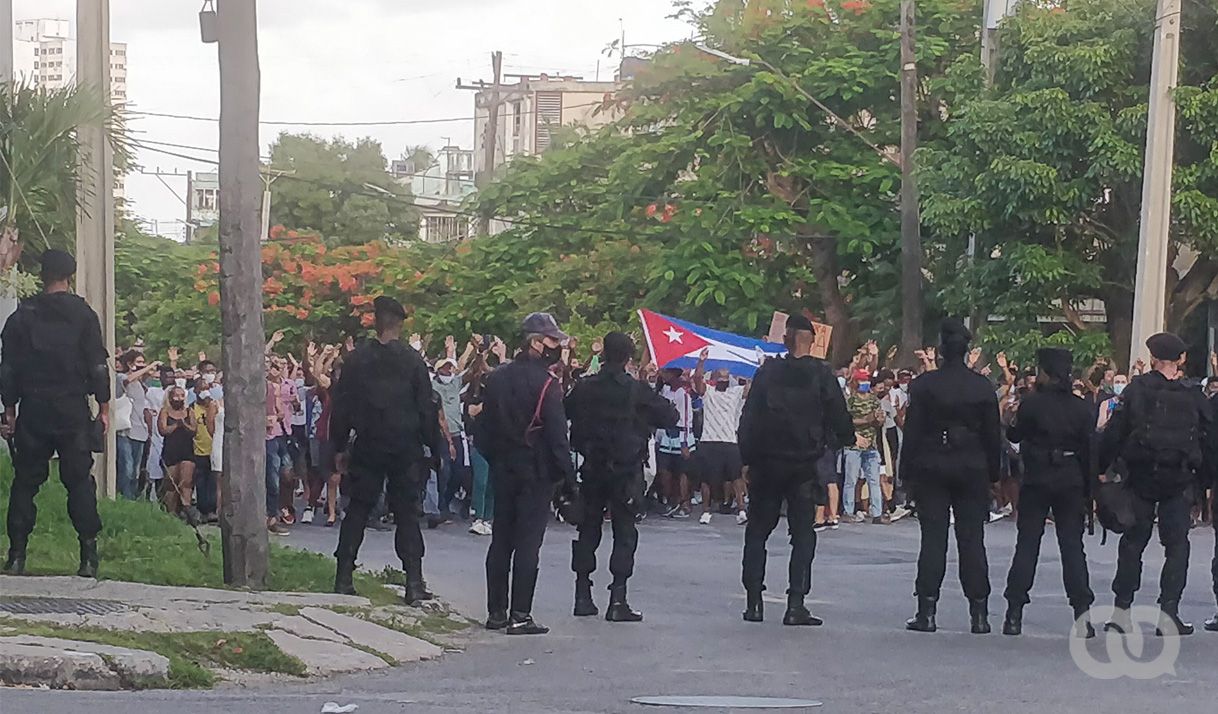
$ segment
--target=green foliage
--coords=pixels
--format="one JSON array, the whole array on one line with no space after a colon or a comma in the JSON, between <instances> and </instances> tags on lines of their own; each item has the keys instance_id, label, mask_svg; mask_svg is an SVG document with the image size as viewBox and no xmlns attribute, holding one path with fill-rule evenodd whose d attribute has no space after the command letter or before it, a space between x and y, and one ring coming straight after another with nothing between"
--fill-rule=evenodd
<instances>
[{"instance_id":1,"label":"green foliage","mask_svg":"<svg viewBox=\"0 0 1218 714\"><path fill-rule=\"evenodd\" d=\"M341 138L327 140L306 134L282 133L271 147L271 169L288 172L275 180L271 213L271 223L320 232L329 245L356 245L382 240L394 244L417 238L419 221L417 209L410 205L411 195L408 189L395 182L386 170L387 162L379 142L367 137L354 142Z\"/></svg>"},{"instance_id":2,"label":"green foliage","mask_svg":"<svg viewBox=\"0 0 1218 714\"><path fill-rule=\"evenodd\" d=\"M86 86L47 90L22 83L0 83L0 206L7 207L7 215L0 223L3 228L15 227L26 250L21 254L22 265L28 270L36 270L38 255L51 247L74 252L78 186L86 177L82 173L88 165L80 161L76 130L83 123L105 126L114 154L116 172L121 174L131 160L123 115L107 106L99 92Z\"/></svg>"},{"instance_id":3,"label":"green foliage","mask_svg":"<svg viewBox=\"0 0 1218 714\"><path fill-rule=\"evenodd\" d=\"M1061 8L1027 3L1000 29L1001 60L993 88L982 88L977 73L960 71L944 87L956 97L945 144L921 151L922 219L936 248L935 283L947 310L967 313L979 307L1002 321L987 328L986 342L1035 345L1045 332L1044 320L1069 327L1047 338L1080 351L1108 351L1108 339L1122 360L1129 354L1129 321L1123 316L1132 304L1155 0L1079 0ZM1218 210L1218 95L1213 48L1218 42L1214 1L1185 4L1178 112L1172 238L1201 255L1185 280L1173 272L1168 328L1176 328L1206 299L1217 298ZM1110 317L1106 336L1075 314L1088 298L1106 303ZM971 265L963 254L969 233L976 235L978 259Z\"/></svg>"}]
</instances>

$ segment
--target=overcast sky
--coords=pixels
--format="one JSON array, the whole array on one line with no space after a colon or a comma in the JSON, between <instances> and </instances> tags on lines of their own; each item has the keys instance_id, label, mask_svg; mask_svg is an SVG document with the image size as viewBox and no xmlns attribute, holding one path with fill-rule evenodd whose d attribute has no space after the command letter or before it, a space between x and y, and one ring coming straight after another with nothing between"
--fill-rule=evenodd
<instances>
[{"instance_id":1,"label":"overcast sky","mask_svg":"<svg viewBox=\"0 0 1218 714\"><path fill-rule=\"evenodd\" d=\"M390 127L308 128L318 135L372 136L382 142L387 157L397 157L407 145L425 144L437 149L449 139L466 148L473 144L473 93L454 89L455 81L490 77L490 51L503 50L506 73L559 72L595 78L599 59L601 79L611 79L617 59L604 56L604 47L620 35L619 17L624 25L628 43L659 43L690 36L688 26L665 18L672 11L669 0L306 0L259 0L259 35L262 85L261 118L274 121L357 121L470 117L462 121ZM200 42L197 16L202 0L111 0L111 40L128 44L128 96L134 110L218 117L218 72L215 46ZM160 222L161 233L181 229L168 221L185 217L183 203L154 177L135 174L127 177L127 197L136 216ZM217 126L213 123L145 117L130 123L137 138L204 147L217 146ZM14 20L48 17L75 20L75 0L14 0ZM147 170L208 170L207 165L144 151L137 158ZM264 126L260 132L264 150L278 132L292 127ZM184 196L184 179L168 179L171 186Z\"/></svg>"}]
</instances>

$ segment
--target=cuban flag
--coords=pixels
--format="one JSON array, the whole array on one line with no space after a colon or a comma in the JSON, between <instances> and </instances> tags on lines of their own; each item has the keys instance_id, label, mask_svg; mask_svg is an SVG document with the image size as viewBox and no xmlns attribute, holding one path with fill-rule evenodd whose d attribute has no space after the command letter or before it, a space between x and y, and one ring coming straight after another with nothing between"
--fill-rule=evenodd
<instances>
[{"instance_id":1,"label":"cuban flag","mask_svg":"<svg viewBox=\"0 0 1218 714\"><path fill-rule=\"evenodd\" d=\"M694 369L703 349L709 350L706 368L708 372L727 367L734 376L752 378L764 359L783 356L787 351L785 346L708 328L647 310L640 310L639 315L645 337L654 362L662 368Z\"/></svg>"}]
</instances>

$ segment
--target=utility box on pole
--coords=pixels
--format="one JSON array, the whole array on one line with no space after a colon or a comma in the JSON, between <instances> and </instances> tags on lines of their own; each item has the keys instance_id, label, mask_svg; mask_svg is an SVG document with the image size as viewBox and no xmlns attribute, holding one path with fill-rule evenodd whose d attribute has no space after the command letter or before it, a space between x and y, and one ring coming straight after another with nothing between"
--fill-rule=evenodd
<instances>
[{"instance_id":1,"label":"utility box on pole","mask_svg":"<svg viewBox=\"0 0 1218 714\"><path fill-rule=\"evenodd\" d=\"M78 185L78 211L76 222L77 291L99 315L105 348L115 358L114 234L115 223L113 151L105 122L81 124L77 129L81 169ZM77 0L77 83L98 92L110 107L110 65L109 0ZM94 475L100 494L111 497L116 496L115 434L111 429L105 436L104 450L95 461Z\"/></svg>"},{"instance_id":2,"label":"utility box on pole","mask_svg":"<svg viewBox=\"0 0 1218 714\"><path fill-rule=\"evenodd\" d=\"M217 6L221 106L220 113L219 186L220 300L222 332L222 367L225 378L225 421L221 502L221 527L224 579L227 584L258 589L267 587L269 548L266 509L278 506L267 503L265 487L266 382L264 358L265 338L262 307L261 224L260 208L263 185L260 175L259 146L260 75L258 58L256 0L224 0Z\"/></svg>"}]
</instances>

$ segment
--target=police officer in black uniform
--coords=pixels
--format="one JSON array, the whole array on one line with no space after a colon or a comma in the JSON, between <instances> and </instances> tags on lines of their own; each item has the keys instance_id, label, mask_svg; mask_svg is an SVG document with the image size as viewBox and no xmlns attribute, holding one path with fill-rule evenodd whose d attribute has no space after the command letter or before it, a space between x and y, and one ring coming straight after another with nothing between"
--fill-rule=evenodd
<instances>
[{"instance_id":1,"label":"police officer in black uniform","mask_svg":"<svg viewBox=\"0 0 1218 714\"><path fill-rule=\"evenodd\" d=\"M1166 557L1160 580L1159 605L1163 615L1157 633L1191 635L1194 627L1179 619L1179 603L1186 584L1190 549L1189 534L1194 497L1210 468L1206 446L1214 431L1212 409L1200 392L1182 379L1186 345L1177 335L1160 332L1146 341L1152 358L1152 370L1131 380L1101 439L1100 470L1105 470L1119 457L1123 462L1137 522L1120 539L1116 574L1113 583L1116 611L1105 629L1129 633L1131 626L1129 609L1141 584L1143 552L1149 543L1156 518Z\"/></svg>"},{"instance_id":2,"label":"police officer in black uniform","mask_svg":"<svg viewBox=\"0 0 1218 714\"><path fill-rule=\"evenodd\" d=\"M784 340L789 355L766 361L756 374L743 410L737 435L743 462L748 467L749 501L742 567L742 580L746 593L745 622L763 621L762 593L765 589L766 542L776 526L785 500L792 548L789 565L788 604L782 623L795 626L821 626L822 620L811 615L804 603L811 586L811 571L816 545L814 526L816 505L825 501L824 488L816 472L815 462L823 455L829 437L840 443L855 443L853 423L837 380L827 363L811 356L815 337L812 322L798 314L788 319Z\"/></svg>"},{"instance_id":3,"label":"police officer in black uniform","mask_svg":"<svg viewBox=\"0 0 1218 714\"><path fill-rule=\"evenodd\" d=\"M577 383L564 404L571 424L571 446L585 458L580 489L584 506L577 539L572 542L572 570L576 574L574 616L596 616L598 610L593 598L591 576L596 569L596 551L601 541L605 508L609 508L613 533L613 548L608 568L613 577L605 620L613 622L637 622L643 619L641 614L631 609L626 600L627 581L633 572L638 536L636 519L643 509L643 485L642 466L651 436L656 430L675 426L678 420L676 409L669 401L627 374L626 367L634 355L635 345L626 334L611 331L604 339L604 365L600 372Z\"/></svg>"},{"instance_id":4,"label":"police officer in black uniform","mask_svg":"<svg viewBox=\"0 0 1218 714\"><path fill-rule=\"evenodd\" d=\"M1083 538L1089 502L1087 496L1092 467L1091 446L1096 419L1089 405L1072 394L1072 353L1056 347L1038 350L1037 357L1040 370L1034 391L1021 401L1014 425L1006 431L1008 440L1020 445L1025 475L1019 492L1018 533L1015 554L1008 576L1005 594L1008 605L1002 634L1016 636L1022 633L1022 611L1029 601L1046 520L1051 511L1060 551L1065 589L1083 637L1095 636L1093 626L1084 619L1094 600L1094 595L1090 587Z\"/></svg>"},{"instance_id":5,"label":"police officer in black uniform","mask_svg":"<svg viewBox=\"0 0 1218 714\"><path fill-rule=\"evenodd\" d=\"M431 599L422 574L424 544L418 521L421 494L426 481L424 446L435 452L440 441L439 419L428 370L422 356L400 339L406 314L400 302L382 295L374 300L376 338L361 343L344 361L343 371L334 389L331 434L334 449L348 465L347 492L351 500L342 522L336 554L337 562L335 593L354 594L352 579L369 514L376 506L383 489L396 522L395 548L406 575L405 601L409 604Z\"/></svg>"},{"instance_id":6,"label":"police officer in black uniform","mask_svg":"<svg viewBox=\"0 0 1218 714\"><path fill-rule=\"evenodd\" d=\"M964 365L972 335L958 318L947 318L941 326L941 367L920 376L910 384L902 459L903 477L910 483L918 506L921 541L916 584L917 614L905 625L910 631L935 632L935 616L945 570L950 511L954 516L962 585L970 606L971 631L976 634L989 634L988 599L990 588L983 530L988 518L991 484L1000 480L1001 432L996 394L988 379Z\"/></svg>"},{"instance_id":7,"label":"police officer in black uniform","mask_svg":"<svg viewBox=\"0 0 1218 714\"><path fill-rule=\"evenodd\" d=\"M70 254L52 248L41 256L42 293L23 301L4 326L2 335L3 353L0 359L0 386L4 407L3 432L11 447L15 474L11 489L6 523L10 546L3 572L19 575L25 571L27 542L36 520L35 496L49 475L49 461L56 452L59 457L59 477L67 491L67 509L80 541L80 577L98 576L97 536L102 527L97 510L95 482L91 475L94 426L86 397L93 394L99 406L100 432L108 428L112 379L98 317L81 297L69 293L69 283L77 268Z\"/></svg>"},{"instance_id":8,"label":"police officer in black uniform","mask_svg":"<svg viewBox=\"0 0 1218 714\"><path fill-rule=\"evenodd\" d=\"M574 488L575 476L568 435L561 380L552 373L561 359L562 345L569 339L549 313L532 313L522 322L523 345L515 360L491 373L486 382L483 411L479 422L479 448L488 461L495 497L492 539L486 561L488 601L487 630L505 629L508 635L544 635L550 629L535 622L531 614L538 573L539 554L550 515L550 504L558 487Z\"/></svg>"}]
</instances>

